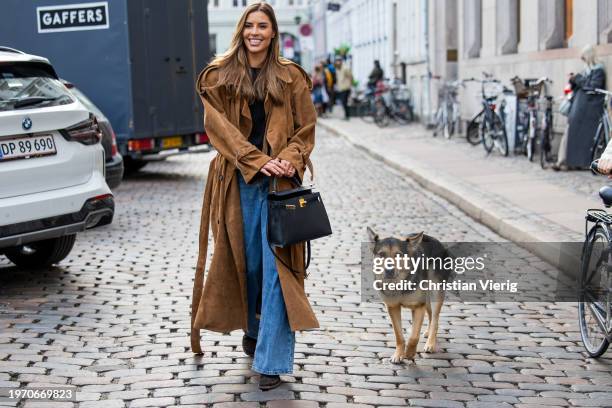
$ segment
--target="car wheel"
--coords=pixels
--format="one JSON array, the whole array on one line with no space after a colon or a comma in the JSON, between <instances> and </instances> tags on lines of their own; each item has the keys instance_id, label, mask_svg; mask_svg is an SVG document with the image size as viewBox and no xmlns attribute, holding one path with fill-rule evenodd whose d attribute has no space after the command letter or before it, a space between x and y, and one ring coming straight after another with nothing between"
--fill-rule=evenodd
<instances>
[{"instance_id":1,"label":"car wheel","mask_svg":"<svg viewBox=\"0 0 612 408\"><path fill-rule=\"evenodd\" d=\"M38 268L47 267L57 263L66 258L71 251L75 242L76 234L25 244L12 248L5 249L5 256L12 262L19 267L26 268Z\"/></svg>"}]
</instances>

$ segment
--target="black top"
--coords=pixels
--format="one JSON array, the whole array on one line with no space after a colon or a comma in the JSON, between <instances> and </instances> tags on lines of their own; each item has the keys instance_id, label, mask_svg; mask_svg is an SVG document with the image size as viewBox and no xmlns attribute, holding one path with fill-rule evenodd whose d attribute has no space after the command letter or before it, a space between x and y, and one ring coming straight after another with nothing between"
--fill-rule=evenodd
<instances>
[{"instance_id":1,"label":"black top","mask_svg":"<svg viewBox=\"0 0 612 408\"><path fill-rule=\"evenodd\" d=\"M257 98L254 102L249 104L249 107L252 120L252 129L249 137L249 141L260 150L263 150L263 143L265 135L266 119L266 115L263 101ZM254 83L260 70L261 69L251 68L251 72L253 81Z\"/></svg>"}]
</instances>

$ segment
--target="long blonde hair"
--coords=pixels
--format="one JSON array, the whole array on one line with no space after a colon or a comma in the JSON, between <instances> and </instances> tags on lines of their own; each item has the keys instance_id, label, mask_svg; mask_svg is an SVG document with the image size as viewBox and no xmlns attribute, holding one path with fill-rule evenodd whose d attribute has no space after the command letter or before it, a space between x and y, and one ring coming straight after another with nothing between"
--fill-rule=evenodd
<instances>
[{"instance_id":1,"label":"long blonde hair","mask_svg":"<svg viewBox=\"0 0 612 408\"><path fill-rule=\"evenodd\" d=\"M581 51L581 59L585 62L588 67L592 67L598 63L596 50L595 49L592 44L586 44Z\"/></svg>"},{"instance_id":2,"label":"long blonde hair","mask_svg":"<svg viewBox=\"0 0 612 408\"><path fill-rule=\"evenodd\" d=\"M237 24L228 50L213 59L210 65L219 68L219 84L227 87L230 95L237 97L246 96L250 102L256 99L264 99L267 91L274 103L281 103L283 92L283 84L279 77L282 67L280 60L279 35L278 25L273 8L266 2L257 2L246 7ZM260 11L266 14L271 22L274 35L271 40L266 58L255 81L252 81L247 55L248 51L244 44L243 33L247 18L252 12Z\"/></svg>"}]
</instances>

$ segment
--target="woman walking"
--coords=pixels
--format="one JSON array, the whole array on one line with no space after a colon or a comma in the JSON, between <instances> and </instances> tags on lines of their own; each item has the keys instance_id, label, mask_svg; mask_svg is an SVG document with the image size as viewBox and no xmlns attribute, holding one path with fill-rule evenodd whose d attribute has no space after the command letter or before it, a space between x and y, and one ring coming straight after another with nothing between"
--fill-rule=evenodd
<instances>
[{"instance_id":1,"label":"woman walking","mask_svg":"<svg viewBox=\"0 0 612 408\"><path fill-rule=\"evenodd\" d=\"M268 219L267 195L273 177L277 178L279 191L292 187L289 177L297 176L301 182L306 166L312 171L309 157L314 146L316 113L310 96L311 80L303 68L279 56L279 33L274 11L269 4L261 2L248 5L238 22L229 49L210 63L199 76L197 85L204 107L204 125L211 142L218 152L209 167L201 219L199 252L192 299L191 344L193 352L202 354L199 329L206 329L224 333L237 329L244 330L242 345L246 355L254 356L252 369L260 374L260 389L267 390L282 384L279 375L292 373L295 343L295 331L319 327L304 290L304 244L298 244L275 250L277 256L293 270L295 274L276 258L268 244L266 230ZM205 285L203 279L207 251L209 223L212 227L214 250Z\"/></svg>"},{"instance_id":2,"label":"woman walking","mask_svg":"<svg viewBox=\"0 0 612 408\"><path fill-rule=\"evenodd\" d=\"M602 113L603 99L602 95L587 93L591 89L597 88L606 89L606 76L603 64L599 63L593 46L587 45L582 49L581 58L585 65L585 69L580 73L570 77L570 82L574 95L568 118L568 124L559 147L558 162L552 166L554 170L577 168L585 168L590 166L592 142Z\"/></svg>"}]
</instances>

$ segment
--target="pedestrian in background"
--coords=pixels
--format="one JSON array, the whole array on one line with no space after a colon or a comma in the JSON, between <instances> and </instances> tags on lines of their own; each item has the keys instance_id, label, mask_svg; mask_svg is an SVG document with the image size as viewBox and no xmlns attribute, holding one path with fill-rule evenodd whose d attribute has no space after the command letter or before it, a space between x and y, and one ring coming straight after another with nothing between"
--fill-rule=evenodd
<instances>
[{"instance_id":1,"label":"pedestrian in background","mask_svg":"<svg viewBox=\"0 0 612 408\"><path fill-rule=\"evenodd\" d=\"M193 352L202 354L199 329L206 329L226 333L238 329L244 330L242 345L244 352L253 358L252 369L260 374L259 388L269 390L281 384L280 374L292 374L295 348L295 331L315 328L319 326L305 292L303 274L290 271L304 271L304 243L275 249L278 262L267 240L268 209L267 200L271 177L277 177L279 191L294 187L288 177L296 176L302 181L306 166L311 166L309 157L314 147L316 116L310 93L312 86L309 75L298 65L279 56L279 31L273 8L265 1L248 5L238 22L229 49L210 63L198 77L197 88L204 106L204 125L212 145L218 152L209 167L201 219L198 258L192 298L191 345ZM209 223L213 231L214 250L205 285L203 281L207 252Z\"/></svg>"},{"instance_id":2,"label":"pedestrian in background","mask_svg":"<svg viewBox=\"0 0 612 408\"><path fill-rule=\"evenodd\" d=\"M350 67L344 63L341 57L337 57L335 61L336 72L337 82L337 96L340 100L342 104L344 111L344 119L348 121L350 116L349 113L348 102L353 81L353 76Z\"/></svg>"},{"instance_id":3,"label":"pedestrian in background","mask_svg":"<svg viewBox=\"0 0 612 408\"><path fill-rule=\"evenodd\" d=\"M572 168L585 168L590 166L592 142L602 113L603 95L587 93L589 89L599 88L606 89L606 76L604 66L597 59L596 51L592 45L587 45L582 49L581 60L585 63L586 67L581 73L571 76L569 80L572 88L573 96L566 129L560 144L557 163L553 166L553 170L566 170Z\"/></svg>"},{"instance_id":4,"label":"pedestrian in background","mask_svg":"<svg viewBox=\"0 0 612 408\"><path fill-rule=\"evenodd\" d=\"M327 60L322 62L325 75L326 79L326 89L329 99L327 106L327 110L331 113L336 102L336 94L335 90L336 86L336 71L334 65L329 58Z\"/></svg>"},{"instance_id":5,"label":"pedestrian in background","mask_svg":"<svg viewBox=\"0 0 612 408\"><path fill-rule=\"evenodd\" d=\"M312 82L313 86L312 93L312 97L314 105L317 111L318 116L323 117L324 113L324 104L326 95L325 91L323 71L323 67L321 65L317 65L312 75Z\"/></svg>"},{"instance_id":6,"label":"pedestrian in background","mask_svg":"<svg viewBox=\"0 0 612 408\"><path fill-rule=\"evenodd\" d=\"M374 91L378 82L384 79L384 72L381 67L380 65L380 61L375 59L374 63L374 67L369 76L367 85L370 90Z\"/></svg>"}]
</instances>

